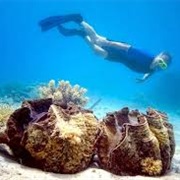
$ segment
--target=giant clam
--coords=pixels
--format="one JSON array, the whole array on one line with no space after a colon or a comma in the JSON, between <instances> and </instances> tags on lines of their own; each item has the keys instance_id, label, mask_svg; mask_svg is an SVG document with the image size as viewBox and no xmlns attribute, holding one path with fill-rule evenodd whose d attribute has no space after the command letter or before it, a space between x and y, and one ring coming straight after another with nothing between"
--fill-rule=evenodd
<instances>
[{"instance_id":1,"label":"giant clam","mask_svg":"<svg viewBox=\"0 0 180 180\"><path fill-rule=\"evenodd\" d=\"M128 107L108 114L100 122L92 112L72 103L66 103L56 102L51 99L39 99L41 100L27 101L23 102L22 107L13 112L8 119L5 132L0 135L0 143L4 143L8 145L19 162L23 164L49 171L59 173L75 173L87 168L93 160L94 155L96 155L100 167L115 174L122 175L147 175L152 176L163 175L170 169L175 147L173 128L169 122L166 114L153 109L148 109L145 115L137 110L130 111Z\"/></svg>"},{"instance_id":2,"label":"giant clam","mask_svg":"<svg viewBox=\"0 0 180 180\"><path fill-rule=\"evenodd\" d=\"M71 103L65 104L57 102L53 103L51 99L43 99L41 100L31 101L27 101L22 104L22 108L18 109L12 114L8 120L6 132L7 138L6 144L11 148L15 156L19 159L22 164L30 165L31 166L40 168L44 170L59 173L74 173L82 170L86 168L90 163L94 154L94 146L98 132L98 123L96 118L91 111L83 109L78 106Z\"/></svg>"},{"instance_id":3,"label":"giant clam","mask_svg":"<svg viewBox=\"0 0 180 180\"><path fill-rule=\"evenodd\" d=\"M166 115L157 111L152 109L148 109L147 114L141 114L138 110L131 111L127 108L123 108L122 110L113 112L114 113L108 113L101 123L101 132L98 139L97 144L97 152L99 159L99 166L113 173L120 175L148 175L152 176L161 175L167 172L170 167L175 145L173 132L172 125L168 121Z\"/></svg>"}]
</instances>

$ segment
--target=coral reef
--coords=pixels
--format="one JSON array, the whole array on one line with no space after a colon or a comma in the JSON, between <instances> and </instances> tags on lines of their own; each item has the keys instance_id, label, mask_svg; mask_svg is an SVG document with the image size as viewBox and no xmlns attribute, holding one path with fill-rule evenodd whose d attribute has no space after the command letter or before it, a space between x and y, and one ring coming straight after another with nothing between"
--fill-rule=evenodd
<instances>
[{"instance_id":1,"label":"coral reef","mask_svg":"<svg viewBox=\"0 0 180 180\"><path fill-rule=\"evenodd\" d=\"M23 100L28 99L34 98L36 95L36 88L37 84L33 84L31 85L27 84L23 84L16 82L10 82L12 83L7 83L0 86L0 96L1 100L0 101L4 103L11 104L11 105L15 103L21 103Z\"/></svg>"},{"instance_id":2,"label":"coral reef","mask_svg":"<svg viewBox=\"0 0 180 180\"><path fill-rule=\"evenodd\" d=\"M135 175L140 174L153 176L165 174L170 168L172 158L174 154L175 143L172 125L168 121L167 116L163 113L160 112L153 109L148 109L147 114L141 114L138 110L131 111L127 108L123 108L122 110L113 112L114 113L108 113L101 123L101 132L97 141L97 152L99 159L99 163L101 167L113 173L121 175Z\"/></svg>"},{"instance_id":3,"label":"coral reef","mask_svg":"<svg viewBox=\"0 0 180 180\"><path fill-rule=\"evenodd\" d=\"M0 138L2 142L5 141L5 136L4 138L3 133L6 127L7 120L11 114L14 110L9 104L1 103L0 106Z\"/></svg>"},{"instance_id":4,"label":"coral reef","mask_svg":"<svg viewBox=\"0 0 180 180\"><path fill-rule=\"evenodd\" d=\"M0 106L0 122L1 122L8 118L9 116L14 110L10 105L5 103L1 103Z\"/></svg>"},{"instance_id":5,"label":"coral reef","mask_svg":"<svg viewBox=\"0 0 180 180\"><path fill-rule=\"evenodd\" d=\"M7 124L7 128L5 132L7 136L7 140L6 144L10 147L14 154L19 160L22 163L31 166L40 168L46 171L50 171L58 173L74 173L82 170L86 168L90 163L94 154L95 148L96 139L99 131L98 127L98 123L96 118L91 111L83 109L76 105L72 103L53 103L51 99L40 99L42 100L30 101L26 101L23 103L21 108L16 110L9 118Z\"/></svg>"},{"instance_id":6,"label":"coral reef","mask_svg":"<svg viewBox=\"0 0 180 180\"><path fill-rule=\"evenodd\" d=\"M80 87L81 86L77 85L72 86L69 81L65 81L63 80L59 81L57 87L54 80L51 80L48 84L44 86L40 86L39 89L39 94L40 98L51 98L54 100L62 101L64 103L72 102L77 105L83 106L87 103L88 99L88 98L83 95L88 91L84 88L80 88Z\"/></svg>"}]
</instances>

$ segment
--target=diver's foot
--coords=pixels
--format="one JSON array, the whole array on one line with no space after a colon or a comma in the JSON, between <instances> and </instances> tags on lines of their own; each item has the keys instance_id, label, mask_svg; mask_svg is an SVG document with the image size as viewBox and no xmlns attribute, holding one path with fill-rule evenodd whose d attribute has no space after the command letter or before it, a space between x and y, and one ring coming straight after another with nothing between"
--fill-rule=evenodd
<instances>
[{"instance_id":1,"label":"diver's foot","mask_svg":"<svg viewBox=\"0 0 180 180\"><path fill-rule=\"evenodd\" d=\"M46 31L61 24L73 21L74 22L78 23L79 25L83 20L83 16L82 18L81 14L71 14L67 15L57 16L52 16L44 19L39 22L40 28L41 26L42 31Z\"/></svg>"},{"instance_id":2,"label":"diver's foot","mask_svg":"<svg viewBox=\"0 0 180 180\"><path fill-rule=\"evenodd\" d=\"M74 22L79 23L81 23L83 20L83 18L81 14L73 14L71 15L74 20Z\"/></svg>"},{"instance_id":3,"label":"diver's foot","mask_svg":"<svg viewBox=\"0 0 180 180\"><path fill-rule=\"evenodd\" d=\"M64 23L66 23L72 21L77 23L81 23L83 20L83 16L82 18L81 14L70 14L66 15L60 16L59 17L61 20L61 24Z\"/></svg>"},{"instance_id":4,"label":"diver's foot","mask_svg":"<svg viewBox=\"0 0 180 180\"><path fill-rule=\"evenodd\" d=\"M73 29L75 28L70 29L66 28L61 25L58 25L57 27L60 33L65 36L72 36L77 35L83 37L87 36L86 35L85 31L82 29Z\"/></svg>"}]
</instances>

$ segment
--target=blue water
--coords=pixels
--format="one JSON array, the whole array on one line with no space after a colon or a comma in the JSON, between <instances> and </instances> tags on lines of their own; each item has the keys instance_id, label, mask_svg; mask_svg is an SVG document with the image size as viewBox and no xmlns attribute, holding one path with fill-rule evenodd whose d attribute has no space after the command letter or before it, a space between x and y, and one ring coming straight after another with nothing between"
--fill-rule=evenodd
<instances>
[{"instance_id":1,"label":"blue water","mask_svg":"<svg viewBox=\"0 0 180 180\"><path fill-rule=\"evenodd\" d=\"M155 107L169 111L178 112L180 105L180 70L179 72L180 62L179 46L180 38L180 1L170 0L111 0L25 0L0 0L0 60L1 64L0 77L0 83L3 84L11 82L29 83L38 82L46 82L52 79L63 79L68 80L73 84L77 83L88 89L89 94L97 94L97 96L119 99L120 100L139 103L145 106L151 105ZM130 70L123 65L106 61L102 58L94 54L87 44L79 37L62 37L55 28L43 34L38 25L39 21L47 16L56 15L66 14L70 13L81 13L86 21L93 26L98 33L111 39L128 43L146 50L155 55L164 50L169 51L173 57L173 62L170 68L163 72L158 73L153 76L146 82L141 84L136 84L135 78L143 76Z\"/></svg>"}]
</instances>

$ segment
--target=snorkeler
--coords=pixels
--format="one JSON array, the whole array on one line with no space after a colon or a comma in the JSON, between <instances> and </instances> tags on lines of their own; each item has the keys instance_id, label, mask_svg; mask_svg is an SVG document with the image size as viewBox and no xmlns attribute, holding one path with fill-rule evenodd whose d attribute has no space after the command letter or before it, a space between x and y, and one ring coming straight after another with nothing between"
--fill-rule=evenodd
<instances>
[{"instance_id":1,"label":"snorkeler","mask_svg":"<svg viewBox=\"0 0 180 180\"><path fill-rule=\"evenodd\" d=\"M106 38L97 34L93 27L92 27L86 22L85 22L80 14L68 14L70 15L59 16L55 16L49 17L39 22L39 24L41 27L42 31L46 31L52 28L56 27L62 35L67 36L73 36L77 35L81 37L86 40L86 41L94 51L97 54L110 61L124 64L126 66L132 70L139 73L143 73L145 75L141 78L137 78L138 83L144 81L153 74L158 71L167 69L171 62L171 58L170 54L166 52L162 52L156 56L154 56L148 53L138 49L128 44L117 41L113 41ZM63 26L63 23L74 22L78 24L79 28L70 29Z\"/></svg>"}]
</instances>

